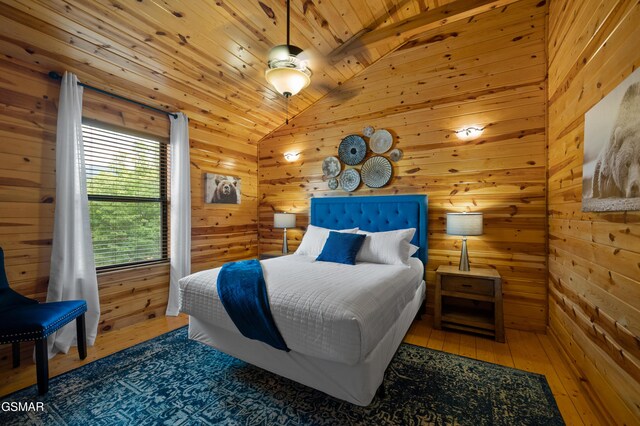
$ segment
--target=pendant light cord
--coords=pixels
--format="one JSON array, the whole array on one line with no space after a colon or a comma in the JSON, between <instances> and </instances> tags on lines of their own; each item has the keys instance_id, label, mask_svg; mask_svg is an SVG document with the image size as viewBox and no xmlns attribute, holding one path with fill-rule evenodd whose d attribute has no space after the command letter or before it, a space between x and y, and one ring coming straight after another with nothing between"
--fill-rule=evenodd
<instances>
[{"instance_id":1,"label":"pendant light cord","mask_svg":"<svg viewBox=\"0 0 640 426\"><path fill-rule=\"evenodd\" d=\"M290 0L287 0L287 30L286 43L288 47L290 44Z\"/></svg>"},{"instance_id":2,"label":"pendant light cord","mask_svg":"<svg viewBox=\"0 0 640 426\"><path fill-rule=\"evenodd\" d=\"M287 50L290 44L290 0L287 0L287 32L286 38ZM286 100L286 123L284 124L288 125L289 123L288 118L289 102L289 98L287 95Z\"/></svg>"}]
</instances>

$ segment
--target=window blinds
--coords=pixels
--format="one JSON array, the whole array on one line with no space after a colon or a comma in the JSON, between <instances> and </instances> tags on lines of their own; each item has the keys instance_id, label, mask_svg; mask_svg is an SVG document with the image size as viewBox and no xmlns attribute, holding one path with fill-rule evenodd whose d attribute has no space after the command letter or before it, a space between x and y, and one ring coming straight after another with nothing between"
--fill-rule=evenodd
<instances>
[{"instance_id":1,"label":"window blinds","mask_svg":"<svg viewBox=\"0 0 640 426\"><path fill-rule=\"evenodd\" d=\"M167 259L167 169L167 146L166 141L93 123L84 122L82 127L85 156L85 165L94 253L97 268L121 266Z\"/></svg>"}]
</instances>

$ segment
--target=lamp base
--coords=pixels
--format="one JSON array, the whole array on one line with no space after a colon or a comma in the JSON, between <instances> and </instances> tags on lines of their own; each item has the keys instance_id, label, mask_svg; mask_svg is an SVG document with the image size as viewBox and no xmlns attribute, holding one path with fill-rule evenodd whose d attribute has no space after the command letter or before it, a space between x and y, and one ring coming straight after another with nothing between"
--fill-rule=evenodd
<instances>
[{"instance_id":1,"label":"lamp base","mask_svg":"<svg viewBox=\"0 0 640 426\"><path fill-rule=\"evenodd\" d=\"M288 229L284 228L283 238L282 253L284 254L288 254L288 247L287 234L287 230Z\"/></svg>"},{"instance_id":2,"label":"lamp base","mask_svg":"<svg viewBox=\"0 0 640 426\"><path fill-rule=\"evenodd\" d=\"M470 268L467 247L467 239L465 236L462 241L461 258L460 256L459 269L461 271L470 271Z\"/></svg>"}]
</instances>

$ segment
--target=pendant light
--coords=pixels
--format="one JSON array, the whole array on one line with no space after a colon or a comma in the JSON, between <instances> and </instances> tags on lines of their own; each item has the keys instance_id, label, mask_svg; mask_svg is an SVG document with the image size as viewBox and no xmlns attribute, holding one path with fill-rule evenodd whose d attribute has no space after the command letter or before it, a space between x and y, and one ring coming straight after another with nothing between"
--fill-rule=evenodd
<instances>
[{"instance_id":1,"label":"pendant light","mask_svg":"<svg viewBox=\"0 0 640 426\"><path fill-rule=\"evenodd\" d=\"M284 96L287 100L298 93L310 84L311 70L307 67L307 63L299 57L303 50L298 47L290 44L290 0L287 0L287 28L286 45L279 45L272 48L269 54L268 68L265 74L266 79L274 88L279 93Z\"/></svg>"}]
</instances>

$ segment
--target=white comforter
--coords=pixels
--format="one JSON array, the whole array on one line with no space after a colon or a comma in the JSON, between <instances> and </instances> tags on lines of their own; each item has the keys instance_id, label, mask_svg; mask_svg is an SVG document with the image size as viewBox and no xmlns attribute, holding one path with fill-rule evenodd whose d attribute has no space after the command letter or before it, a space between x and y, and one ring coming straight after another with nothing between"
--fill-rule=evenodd
<instances>
[{"instance_id":1,"label":"white comforter","mask_svg":"<svg viewBox=\"0 0 640 426\"><path fill-rule=\"evenodd\" d=\"M262 261L262 265L273 318L288 347L293 351L306 355L353 365L363 359L376 345L395 321L405 306L411 301L422 282L424 268L421 261L411 257L410 266L361 263L352 266L326 262L315 262L313 257L291 255ZM195 273L180 280L181 311L197 318L228 330L238 331L218 298L216 285L219 268Z\"/></svg>"}]
</instances>

